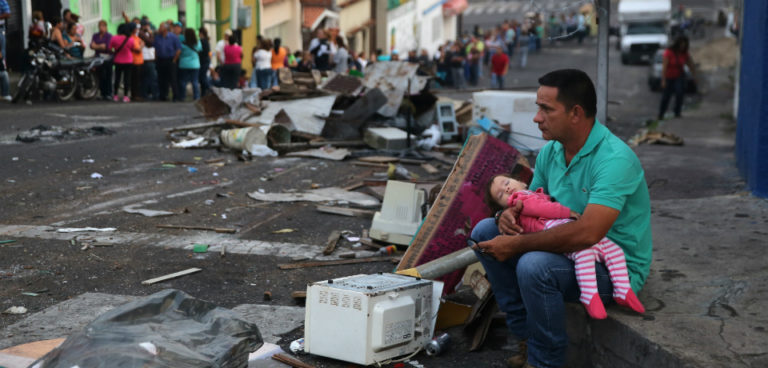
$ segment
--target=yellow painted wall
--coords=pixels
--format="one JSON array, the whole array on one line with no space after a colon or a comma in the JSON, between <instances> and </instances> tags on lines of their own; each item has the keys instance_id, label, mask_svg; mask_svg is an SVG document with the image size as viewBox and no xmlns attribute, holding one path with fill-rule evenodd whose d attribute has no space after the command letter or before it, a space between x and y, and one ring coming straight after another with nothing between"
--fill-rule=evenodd
<instances>
[{"instance_id":1,"label":"yellow painted wall","mask_svg":"<svg viewBox=\"0 0 768 368\"><path fill-rule=\"evenodd\" d=\"M261 34L265 34L265 30L285 22L286 32L281 35L282 44L287 47L293 52L302 48L301 30L301 6L299 0L284 0L264 6L262 3L260 12L261 16L260 29Z\"/></svg>"},{"instance_id":2,"label":"yellow painted wall","mask_svg":"<svg viewBox=\"0 0 768 368\"><path fill-rule=\"evenodd\" d=\"M243 56L242 67L250 77L253 66L251 52L256 43L256 37L259 31L259 8L261 1L257 0L241 0L243 6L250 6L252 11L251 18L251 26L247 28L240 27L242 32L242 42ZM223 20L229 18L230 14L230 0L219 0L217 3L217 20ZM226 23L219 26L217 33L223 37L225 29L230 28L230 24ZM212 48L216 43L212 42Z\"/></svg>"},{"instance_id":3,"label":"yellow painted wall","mask_svg":"<svg viewBox=\"0 0 768 368\"><path fill-rule=\"evenodd\" d=\"M371 0L364 0L345 7L340 10L339 21L339 26L341 31L346 37L355 36L355 45L351 45L357 52L362 51L366 54L370 53L369 47L370 43L368 37L370 37L370 32L367 28L365 32L359 32L355 35L349 34L349 31L359 27L370 20L371 16Z\"/></svg>"}]
</instances>

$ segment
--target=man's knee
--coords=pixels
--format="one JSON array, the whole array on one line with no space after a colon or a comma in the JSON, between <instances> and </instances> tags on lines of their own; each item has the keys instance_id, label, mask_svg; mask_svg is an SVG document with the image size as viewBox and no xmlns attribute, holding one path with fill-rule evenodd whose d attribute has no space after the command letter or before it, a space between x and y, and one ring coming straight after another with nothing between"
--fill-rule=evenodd
<instances>
[{"instance_id":1,"label":"man's knee","mask_svg":"<svg viewBox=\"0 0 768 368\"><path fill-rule=\"evenodd\" d=\"M535 251L523 254L519 259L516 270L518 281L521 287L540 285L550 279L551 273L550 271L554 261L553 257L560 256L552 253Z\"/></svg>"},{"instance_id":2,"label":"man's knee","mask_svg":"<svg viewBox=\"0 0 768 368\"><path fill-rule=\"evenodd\" d=\"M482 220L476 224L471 233L471 238L479 242L486 241L491 239L498 235L499 235L498 228L493 218L487 218Z\"/></svg>"}]
</instances>

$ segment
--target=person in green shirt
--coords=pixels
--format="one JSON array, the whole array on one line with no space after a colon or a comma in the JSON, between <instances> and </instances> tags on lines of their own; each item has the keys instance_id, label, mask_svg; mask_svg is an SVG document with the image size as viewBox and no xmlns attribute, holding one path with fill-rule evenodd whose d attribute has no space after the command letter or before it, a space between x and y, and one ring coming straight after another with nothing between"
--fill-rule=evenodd
<instances>
[{"instance_id":1,"label":"person in green shirt","mask_svg":"<svg viewBox=\"0 0 768 368\"><path fill-rule=\"evenodd\" d=\"M501 211L493 218L481 220L472 231L473 248L484 266L500 309L506 313L510 338L519 348L506 362L513 367L561 367L565 362L568 341L565 325L565 302L577 302L580 294L572 261L562 254L583 250L607 237L621 247L625 254L632 289L637 294L643 286L649 273L652 251L649 193L640 161L631 149L596 119L596 96L594 85L582 70L566 69L550 72L540 78L536 102L539 109L534 119L547 143L538 155L530 190L540 188L558 202L581 214L578 220L541 232L524 234L516 220L521 210L521 204ZM599 263L596 267L598 290L605 305L612 303L612 288L606 267Z\"/></svg>"}]
</instances>

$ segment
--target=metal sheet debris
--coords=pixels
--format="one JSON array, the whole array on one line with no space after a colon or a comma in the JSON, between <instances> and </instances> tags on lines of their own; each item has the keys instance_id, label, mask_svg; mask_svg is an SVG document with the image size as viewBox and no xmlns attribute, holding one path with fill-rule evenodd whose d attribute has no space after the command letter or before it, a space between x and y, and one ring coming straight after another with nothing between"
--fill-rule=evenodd
<instances>
[{"instance_id":1,"label":"metal sheet debris","mask_svg":"<svg viewBox=\"0 0 768 368\"><path fill-rule=\"evenodd\" d=\"M367 88L379 88L387 98L387 104L379 109L378 113L387 117L394 117L397 113L405 93L411 92L420 85L423 87L421 79L414 78L419 64L395 61L385 61L383 62L377 62L369 66L365 70L365 76L363 80L363 85ZM411 87L409 92L409 82Z\"/></svg>"},{"instance_id":2,"label":"metal sheet debris","mask_svg":"<svg viewBox=\"0 0 768 368\"><path fill-rule=\"evenodd\" d=\"M309 98L296 100L284 101L270 101L266 107L259 116L254 116L244 121L251 123L258 123L270 125L274 122L276 116L281 110L285 110L285 112L292 122L296 131L317 135L321 134L325 123L324 119L328 117L336 99L336 96L325 96L321 97Z\"/></svg>"},{"instance_id":3,"label":"metal sheet debris","mask_svg":"<svg viewBox=\"0 0 768 368\"><path fill-rule=\"evenodd\" d=\"M337 161L344 160L350 153L350 151L344 148L335 148L330 146L327 146L316 149L312 149L303 151L293 152L286 154L286 156L309 157L325 159L333 160Z\"/></svg>"},{"instance_id":4,"label":"metal sheet debris","mask_svg":"<svg viewBox=\"0 0 768 368\"><path fill-rule=\"evenodd\" d=\"M60 228L55 231L63 233L82 232L110 232L118 230L115 228L102 228L88 227L85 227L81 228Z\"/></svg>"}]
</instances>

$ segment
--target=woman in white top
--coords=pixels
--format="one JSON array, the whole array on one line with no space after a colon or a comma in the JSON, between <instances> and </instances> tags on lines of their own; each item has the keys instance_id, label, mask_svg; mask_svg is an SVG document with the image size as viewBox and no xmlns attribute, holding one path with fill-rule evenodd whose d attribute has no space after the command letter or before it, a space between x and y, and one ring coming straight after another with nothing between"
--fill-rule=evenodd
<instances>
[{"instance_id":1,"label":"woman in white top","mask_svg":"<svg viewBox=\"0 0 768 368\"><path fill-rule=\"evenodd\" d=\"M271 65L272 53L269 51L272 45L271 40L265 39L256 47L255 47L252 55L252 59L254 67L249 85L249 87L254 88L258 87L262 90L270 89L272 85L272 77L273 75Z\"/></svg>"}]
</instances>

